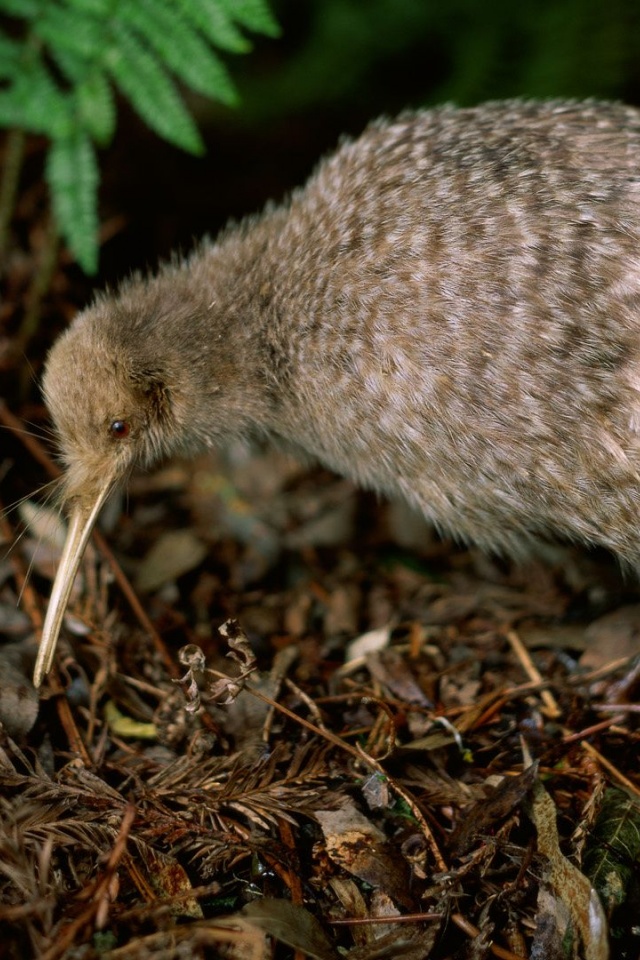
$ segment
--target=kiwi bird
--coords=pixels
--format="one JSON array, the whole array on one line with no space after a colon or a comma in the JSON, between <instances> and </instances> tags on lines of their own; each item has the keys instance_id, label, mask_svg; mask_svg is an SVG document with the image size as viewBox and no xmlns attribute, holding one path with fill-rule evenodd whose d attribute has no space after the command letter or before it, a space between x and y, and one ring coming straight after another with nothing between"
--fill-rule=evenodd
<instances>
[{"instance_id":1,"label":"kiwi bird","mask_svg":"<svg viewBox=\"0 0 640 960\"><path fill-rule=\"evenodd\" d=\"M623 105L572 101L507 101L467 109L435 108L372 123L358 139L343 142L285 202L227 229L183 260L168 263L153 277L136 276L83 311L54 345L45 364L44 395L56 428L65 469L63 498L70 515L68 538L49 604L33 681L38 685L50 667L70 588L94 521L108 495L132 470L173 454L193 454L236 435L270 436L369 488L411 501L439 530L488 549L521 556L535 541L560 537L609 548L625 565L640 566L640 111Z\"/></svg>"}]
</instances>

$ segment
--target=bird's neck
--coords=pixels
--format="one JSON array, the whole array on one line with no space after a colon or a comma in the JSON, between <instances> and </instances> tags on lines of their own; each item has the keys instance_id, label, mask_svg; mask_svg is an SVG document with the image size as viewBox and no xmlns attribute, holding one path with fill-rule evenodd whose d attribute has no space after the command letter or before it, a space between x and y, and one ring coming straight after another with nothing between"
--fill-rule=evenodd
<instances>
[{"instance_id":1,"label":"bird's neck","mask_svg":"<svg viewBox=\"0 0 640 960\"><path fill-rule=\"evenodd\" d=\"M274 411L282 400L285 376L277 341L277 254L280 210L251 223L228 230L215 244L204 244L184 262L167 265L149 285L146 299L159 303L158 322L150 327L150 338L157 337L162 340L162 351L171 358L169 390L173 396L176 420L176 435L184 439L180 443L187 451L211 445L230 436L269 432L275 419ZM150 352L158 352L150 341Z\"/></svg>"}]
</instances>

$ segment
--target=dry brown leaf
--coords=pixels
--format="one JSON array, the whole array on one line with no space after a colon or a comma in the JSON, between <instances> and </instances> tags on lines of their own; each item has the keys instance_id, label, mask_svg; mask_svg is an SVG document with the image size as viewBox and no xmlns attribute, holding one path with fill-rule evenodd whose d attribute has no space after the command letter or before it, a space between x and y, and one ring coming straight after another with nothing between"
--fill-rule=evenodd
<instances>
[{"instance_id":1,"label":"dry brown leaf","mask_svg":"<svg viewBox=\"0 0 640 960\"><path fill-rule=\"evenodd\" d=\"M174 580L196 568L206 556L208 551L206 545L189 529L167 531L155 542L139 566L136 578L136 588L142 592L153 592L166 583Z\"/></svg>"},{"instance_id":2,"label":"dry brown leaf","mask_svg":"<svg viewBox=\"0 0 640 960\"><path fill-rule=\"evenodd\" d=\"M633 657L640 653L640 605L627 605L600 617L589 625L584 632L585 650L581 659L581 665L589 669L597 669L607 663L626 656Z\"/></svg>"},{"instance_id":3,"label":"dry brown leaf","mask_svg":"<svg viewBox=\"0 0 640 960\"><path fill-rule=\"evenodd\" d=\"M336 876L330 879L329 884L347 916L354 919L365 919L368 915L368 908L362 892L356 882L348 878ZM375 925L362 923L351 926L351 934L356 945L365 945L376 938Z\"/></svg>"},{"instance_id":4,"label":"dry brown leaf","mask_svg":"<svg viewBox=\"0 0 640 960\"><path fill-rule=\"evenodd\" d=\"M506 777L487 797L465 809L463 813L463 817L451 836L450 848L453 856L462 856L469 850L480 836L495 831L496 826L520 804L532 788L537 776L538 764L532 764L516 777Z\"/></svg>"},{"instance_id":5,"label":"dry brown leaf","mask_svg":"<svg viewBox=\"0 0 640 960\"><path fill-rule=\"evenodd\" d=\"M184 869L174 857L146 849L142 854L141 859L144 863L148 880L155 893L162 899L176 899L171 908L171 914L177 917L181 916L199 919L203 917L202 909L195 897L185 896L193 888L188 876Z\"/></svg>"},{"instance_id":6,"label":"dry brown leaf","mask_svg":"<svg viewBox=\"0 0 640 960\"><path fill-rule=\"evenodd\" d=\"M317 919L305 908L286 900L271 898L265 898L248 903L241 912L250 922L274 938L303 953L314 960L337 960L337 955L329 939Z\"/></svg>"},{"instance_id":7,"label":"dry brown leaf","mask_svg":"<svg viewBox=\"0 0 640 960\"><path fill-rule=\"evenodd\" d=\"M419 706L429 710L433 705L417 682L405 657L392 648L387 648L376 653L368 655L366 659L367 666L373 677L387 688L393 695L407 704Z\"/></svg>"},{"instance_id":8,"label":"dry brown leaf","mask_svg":"<svg viewBox=\"0 0 640 960\"><path fill-rule=\"evenodd\" d=\"M343 869L371 885L384 891L408 909L412 909L414 904L410 893L410 869L397 848L387 840L386 836L359 811L351 801L347 800L339 810L315 810L314 815L320 824L323 832L328 856Z\"/></svg>"},{"instance_id":9,"label":"dry brown leaf","mask_svg":"<svg viewBox=\"0 0 640 960\"><path fill-rule=\"evenodd\" d=\"M391 636L392 625L390 624L367 632L358 636L348 645L345 655L345 663L359 660L388 646Z\"/></svg>"},{"instance_id":10,"label":"dry brown leaf","mask_svg":"<svg viewBox=\"0 0 640 960\"><path fill-rule=\"evenodd\" d=\"M562 853L560 849L555 806L551 798L537 779L533 785L531 811L538 837L538 851L548 859L548 883L554 895L568 912L572 926L576 932L573 956L577 960L608 960L609 955L607 922L600 900L588 880Z\"/></svg>"}]
</instances>

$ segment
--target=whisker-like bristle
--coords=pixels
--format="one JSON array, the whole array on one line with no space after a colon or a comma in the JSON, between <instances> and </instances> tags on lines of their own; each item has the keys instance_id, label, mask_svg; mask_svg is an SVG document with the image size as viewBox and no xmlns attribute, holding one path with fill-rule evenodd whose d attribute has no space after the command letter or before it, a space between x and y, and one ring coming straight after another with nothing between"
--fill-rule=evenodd
<instances>
[{"instance_id":1,"label":"whisker-like bristle","mask_svg":"<svg viewBox=\"0 0 640 960\"><path fill-rule=\"evenodd\" d=\"M45 499L42 505L46 506L54 499L58 502L61 510L64 500L63 492L64 480L63 476L49 480L33 491L27 494L14 501L3 509L1 515L6 518L17 511L25 503L33 500L45 491L47 491Z\"/></svg>"}]
</instances>

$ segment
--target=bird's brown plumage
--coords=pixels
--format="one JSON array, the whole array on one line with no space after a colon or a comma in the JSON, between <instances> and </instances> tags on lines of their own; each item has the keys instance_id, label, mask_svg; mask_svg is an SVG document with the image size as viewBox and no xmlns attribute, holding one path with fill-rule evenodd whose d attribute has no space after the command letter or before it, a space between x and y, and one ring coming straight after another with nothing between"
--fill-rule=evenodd
<instances>
[{"instance_id":1,"label":"bird's brown plumage","mask_svg":"<svg viewBox=\"0 0 640 960\"><path fill-rule=\"evenodd\" d=\"M130 470L176 452L190 453L234 435L259 432L283 441L370 488L407 498L441 529L487 548L518 554L535 539L562 536L610 548L626 563L640 568L640 111L620 105L555 101L545 103L512 101L462 110L446 107L375 123L357 140L344 143L287 202L226 231L215 243L204 243L189 259L167 265L153 278L134 278L84 311L51 350L44 378L45 397L59 434L71 510L86 518L100 496ZM45 641L50 651L55 641L50 628ZM38 682L48 661L43 653Z\"/></svg>"}]
</instances>

